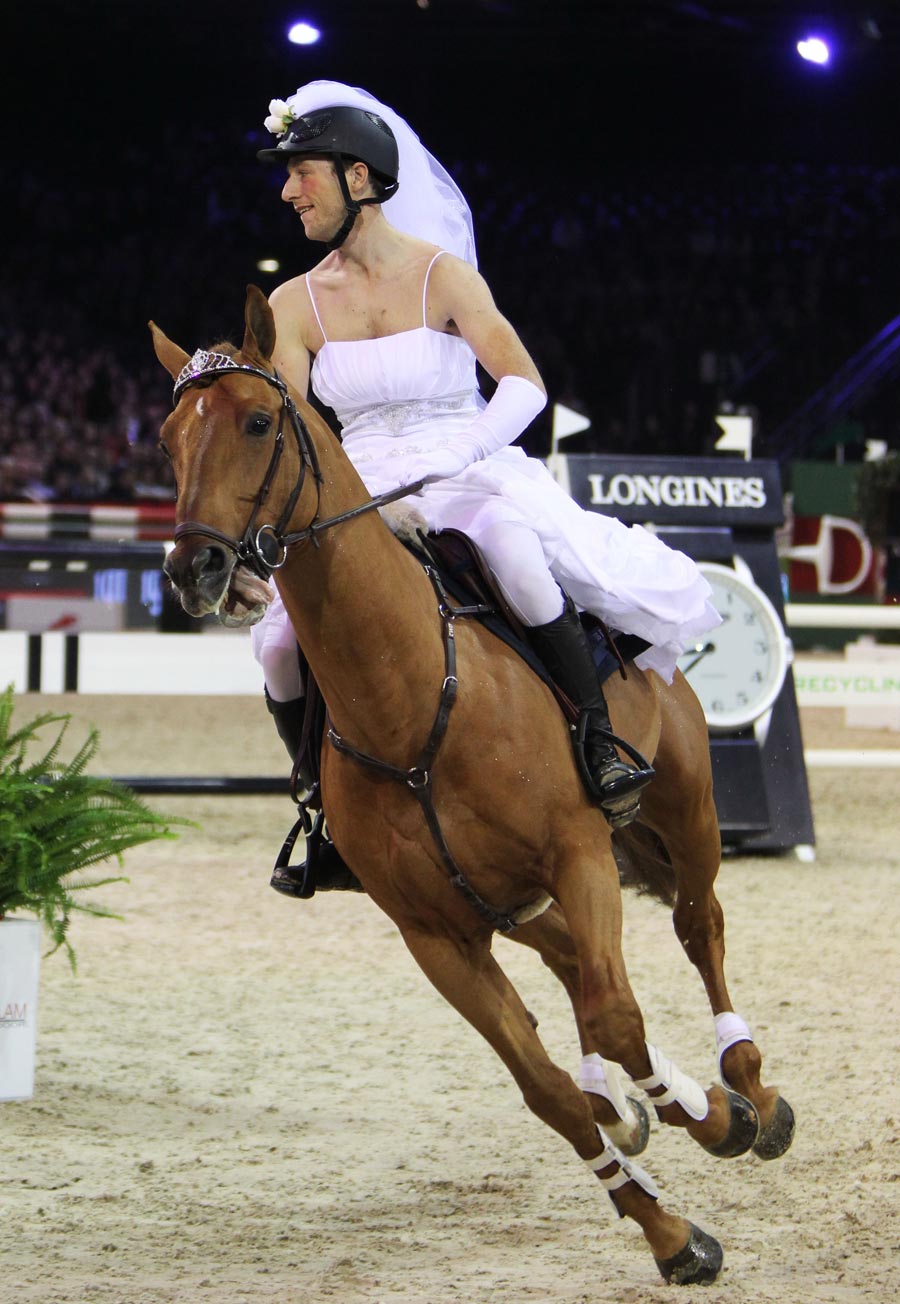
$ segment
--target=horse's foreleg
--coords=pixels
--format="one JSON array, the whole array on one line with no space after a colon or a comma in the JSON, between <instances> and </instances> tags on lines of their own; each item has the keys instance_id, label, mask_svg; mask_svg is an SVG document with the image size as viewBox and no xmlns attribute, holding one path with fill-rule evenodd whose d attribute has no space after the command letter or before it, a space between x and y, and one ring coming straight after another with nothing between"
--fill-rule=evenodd
<instances>
[{"instance_id":1,"label":"horse's foreleg","mask_svg":"<svg viewBox=\"0 0 900 1304\"><path fill-rule=\"evenodd\" d=\"M439 992L482 1034L510 1070L529 1108L549 1126L569 1140L583 1159L597 1155L596 1128L582 1093L577 1090L570 1076L551 1062L519 996L492 955L488 938L466 943L407 929L402 934L413 957Z\"/></svg>"},{"instance_id":2,"label":"horse's foreleg","mask_svg":"<svg viewBox=\"0 0 900 1304\"><path fill-rule=\"evenodd\" d=\"M439 992L483 1035L510 1071L531 1111L567 1140L608 1191L619 1214L638 1222L666 1280L696 1281L712 1279L722 1256L718 1244L698 1232L684 1219L668 1213L660 1203L652 1180L640 1169L630 1163L599 1131L585 1097L569 1075L552 1063L527 1015L527 1010L490 951L489 938L465 943L407 928L402 932L410 953Z\"/></svg>"},{"instance_id":3,"label":"horse's foreleg","mask_svg":"<svg viewBox=\"0 0 900 1304\"><path fill-rule=\"evenodd\" d=\"M509 934L509 938L538 952L543 962L558 979L566 991L573 1009L582 1053L579 1084L587 1094L595 1121L618 1147L628 1156L642 1153L649 1139L649 1116L641 1101L628 1095L618 1082L615 1069L602 1060L592 1046L581 1017L580 970L577 954L561 908L554 902L545 912Z\"/></svg>"}]
</instances>

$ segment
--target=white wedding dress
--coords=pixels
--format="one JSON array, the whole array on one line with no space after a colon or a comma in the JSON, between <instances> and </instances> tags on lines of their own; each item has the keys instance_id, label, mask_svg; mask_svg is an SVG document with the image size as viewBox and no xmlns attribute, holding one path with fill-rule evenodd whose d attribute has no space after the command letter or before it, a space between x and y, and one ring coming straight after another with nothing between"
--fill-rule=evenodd
<instances>
[{"instance_id":1,"label":"white wedding dress","mask_svg":"<svg viewBox=\"0 0 900 1304\"><path fill-rule=\"evenodd\" d=\"M479 543L479 535L503 522L527 527L538 536L546 564L557 583L581 609L589 611L615 630L640 636L652 646L636 660L639 668L652 668L671 683L678 657L721 621L710 599L711 590L693 561L638 525L628 527L614 518L582 509L561 489L542 463L512 445L474 463L454 478L430 484L409 500L431 529L455 528ZM312 300L325 341L313 361L310 382L317 397L334 410L341 424L343 448L373 495L397 486L404 460L448 444L478 416L484 404L477 390L475 356L466 341L425 326L370 340L329 341ZM277 597L253 635L257 659L265 643L291 647L291 634L281 601Z\"/></svg>"}]
</instances>

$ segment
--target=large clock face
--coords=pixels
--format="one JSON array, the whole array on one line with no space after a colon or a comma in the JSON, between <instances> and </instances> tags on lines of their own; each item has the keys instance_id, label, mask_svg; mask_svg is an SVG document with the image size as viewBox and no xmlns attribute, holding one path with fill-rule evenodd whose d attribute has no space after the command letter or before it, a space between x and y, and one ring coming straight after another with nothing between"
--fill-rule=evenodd
<instances>
[{"instance_id":1,"label":"large clock face","mask_svg":"<svg viewBox=\"0 0 900 1304\"><path fill-rule=\"evenodd\" d=\"M745 578L733 568L712 563L701 563L700 568L712 588L712 599L723 623L680 658L678 664L701 702L710 731L727 731L747 726L769 709L779 694L790 659L789 644L777 613L768 598L749 578Z\"/></svg>"}]
</instances>

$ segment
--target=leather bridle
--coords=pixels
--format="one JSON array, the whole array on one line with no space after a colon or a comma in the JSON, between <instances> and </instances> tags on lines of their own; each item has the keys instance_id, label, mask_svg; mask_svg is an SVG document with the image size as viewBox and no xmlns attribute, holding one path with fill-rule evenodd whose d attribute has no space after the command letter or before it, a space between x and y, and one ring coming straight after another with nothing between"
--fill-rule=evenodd
<instances>
[{"instance_id":1,"label":"leather bridle","mask_svg":"<svg viewBox=\"0 0 900 1304\"><path fill-rule=\"evenodd\" d=\"M418 491L424 482L399 487L333 517L319 521L320 499L322 478L314 443L285 382L275 373L270 373L259 367L235 362L193 371L177 382L173 394L173 402L176 406L185 389L201 384L209 384L225 374L246 374L260 378L277 391L282 399L274 445L268 466L254 499L247 525L239 538L228 535L216 527L194 520L179 523L174 532L175 543L186 536L197 535L217 541L235 554L238 563L246 565L260 578L266 581L285 564L289 549L309 540L318 546L317 535L339 524ZM275 523L258 524L258 517L267 499L284 452L286 416L289 420L300 458L297 479ZM299 531L284 533L303 488L307 470L313 475L317 493L316 507L309 524Z\"/></svg>"}]
</instances>

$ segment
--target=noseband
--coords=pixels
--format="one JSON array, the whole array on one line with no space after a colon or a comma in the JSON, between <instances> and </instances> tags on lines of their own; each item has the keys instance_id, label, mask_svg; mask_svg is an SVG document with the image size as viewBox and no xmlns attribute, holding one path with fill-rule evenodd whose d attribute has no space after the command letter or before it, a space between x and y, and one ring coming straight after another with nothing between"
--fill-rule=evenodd
<instances>
[{"instance_id":1,"label":"noseband","mask_svg":"<svg viewBox=\"0 0 900 1304\"><path fill-rule=\"evenodd\" d=\"M179 374L173 392L174 406L187 388L214 381L226 374L242 374L256 376L278 391L282 400L274 446L268 467L255 497L248 522L240 538L229 536L215 527L196 521L187 521L176 526L174 542L191 535L203 536L222 544L235 554L238 563L245 564L264 582L286 563L289 548L311 539L318 546L317 535L335 525L417 491L422 483L401 487L376 497L357 507L322 521L318 520L322 478L314 443L285 382L276 374L251 365L238 363L226 354L198 350ZM285 415L288 415L300 458L296 482L275 524L256 523L274 481L284 450ZM317 492L316 509L309 524L300 531L284 533L303 488L307 469L313 474Z\"/></svg>"}]
</instances>

